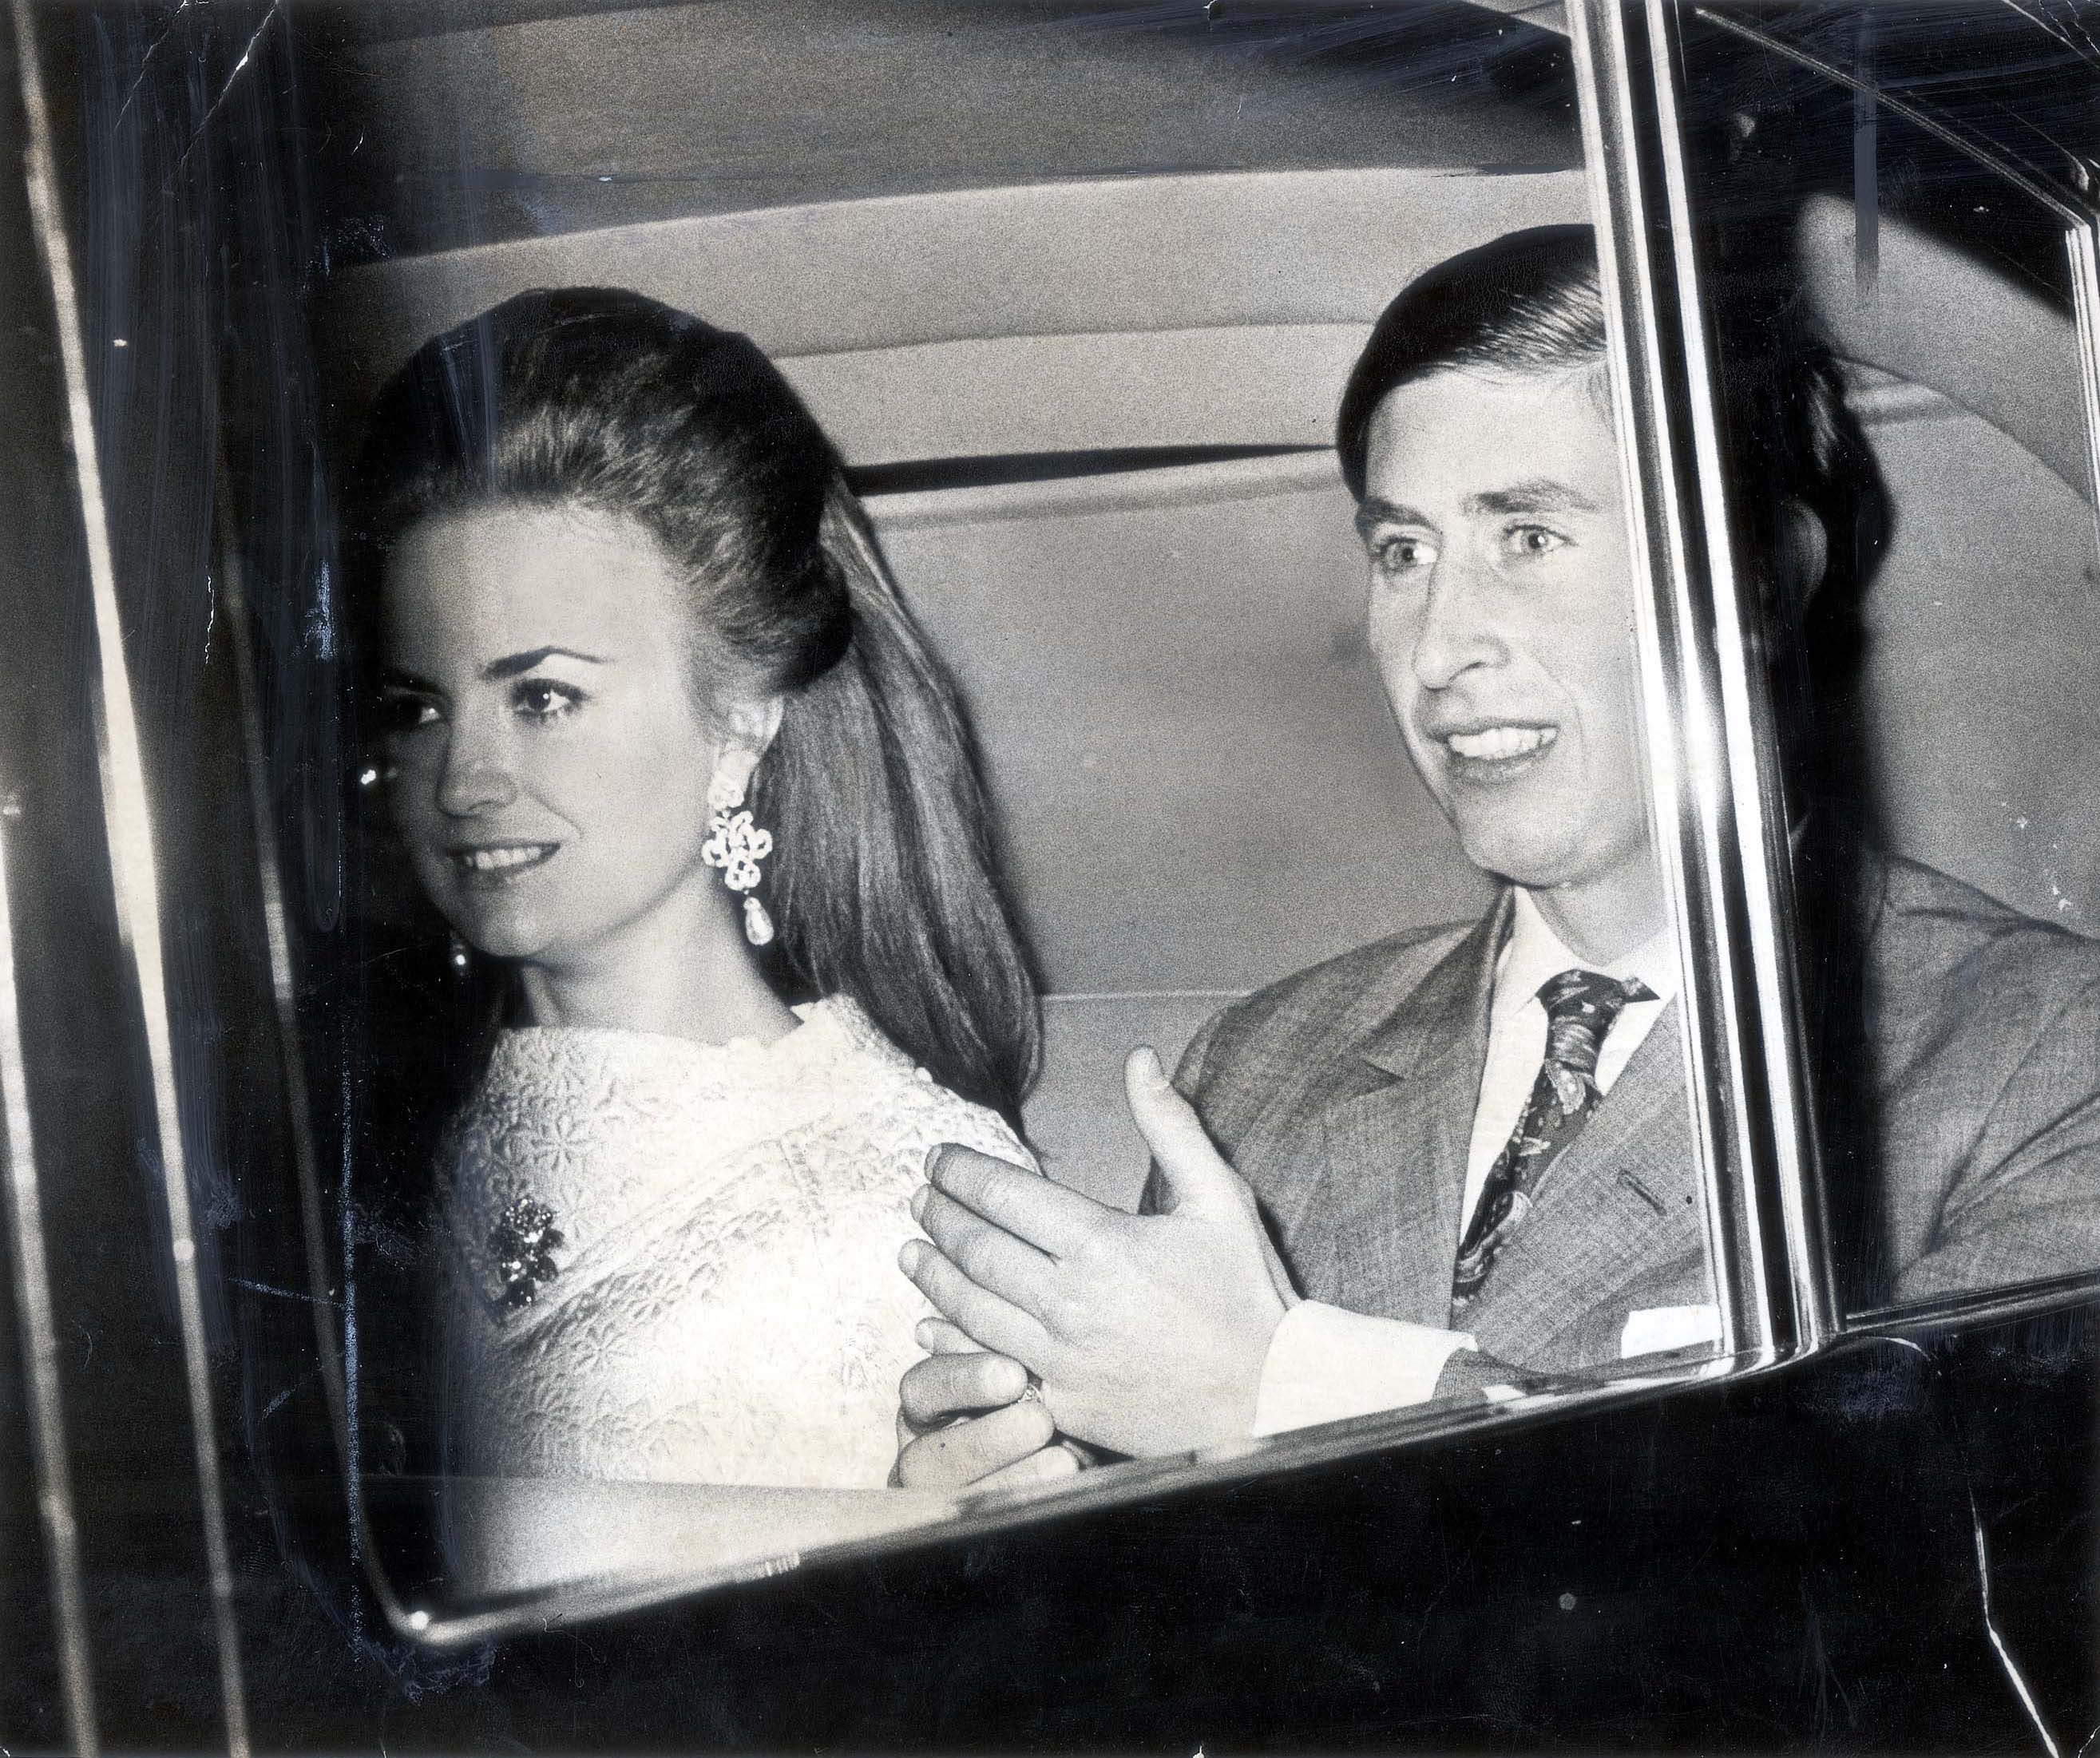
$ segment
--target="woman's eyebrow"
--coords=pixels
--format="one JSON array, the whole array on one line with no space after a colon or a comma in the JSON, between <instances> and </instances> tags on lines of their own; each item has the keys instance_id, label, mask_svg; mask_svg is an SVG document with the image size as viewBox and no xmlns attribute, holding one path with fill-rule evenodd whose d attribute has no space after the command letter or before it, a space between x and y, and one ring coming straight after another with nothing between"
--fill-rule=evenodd
<instances>
[{"instance_id":1,"label":"woman's eyebrow","mask_svg":"<svg viewBox=\"0 0 2100 1758\"><path fill-rule=\"evenodd\" d=\"M484 681L498 681L518 676L532 670L550 657L562 656L597 665L606 663L602 658L558 645L551 645L499 658L485 667L481 674Z\"/></svg>"}]
</instances>

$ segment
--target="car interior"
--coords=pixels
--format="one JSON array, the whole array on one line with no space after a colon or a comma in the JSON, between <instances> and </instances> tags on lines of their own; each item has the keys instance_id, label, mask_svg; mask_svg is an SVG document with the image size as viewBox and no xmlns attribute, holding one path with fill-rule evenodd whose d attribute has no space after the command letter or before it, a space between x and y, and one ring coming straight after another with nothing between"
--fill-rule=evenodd
<instances>
[{"instance_id":1,"label":"car interior","mask_svg":"<svg viewBox=\"0 0 2100 1758\"><path fill-rule=\"evenodd\" d=\"M1238 55L1085 9L1022 9L963 53L1004 56L1003 150L1073 169L1002 183L940 130L898 136L898 110L933 98L878 82L876 68L960 8L915 9L826 110L831 128L805 154L783 152L735 83L791 41L792 21L710 7L704 33L673 7L367 42L355 52L391 118L433 116L412 98L430 80L476 74L466 161L502 169L444 192L462 217L417 220L435 244L348 270L333 288L322 341L351 410L422 337L527 287L610 282L747 331L779 360L845 455L907 595L971 702L1045 997L1045 1067L1026 1113L1031 1139L1052 1174L1111 1202L1135 1202L1145 1157L1121 1109L1120 1057L1144 1042L1170 1060L1224 1000L1381 934L1471 916L1485 893L1405 761L1362 649L1362 562L1331 452L1331 417L1348 367L1384 301L1422 268L1506 231L1586 214L1573 141L1503 99L1440 112L1401 54L1384 82L1239 46ZM1878 217L1875 280L1864 281L1851 205L1826 195L1805 209L1798 247L1823 326L1843 359L1895 503L1894 535L1868 604L1866 764L1884 841L2048 921L2100 933L2100 737L2084 707L2083 654L2100 627L2088 460L2071 316L2037 290L1893 215ZM1226 130L1199 104L1191 138L1106 143L1068 110L1075 89L1116 117L1144 81L1198 75L1277 107L1294 77L1340 94L1308 126L1343 129L1373 90L1385 99L1375 164L1295 165L1339 144ZM432 188L448 143L432 134L393 149ZM620 92L622 176L591 181ZM740 46L727 67L693 60L715 31ZM1274 163L1185 168L1221 145ZM1079 86L1030 51L1090 57ZM1089 154L1144 153L1111 170ZM538 100L558 75L570 102Z\"/></svg>"}]
</instances>

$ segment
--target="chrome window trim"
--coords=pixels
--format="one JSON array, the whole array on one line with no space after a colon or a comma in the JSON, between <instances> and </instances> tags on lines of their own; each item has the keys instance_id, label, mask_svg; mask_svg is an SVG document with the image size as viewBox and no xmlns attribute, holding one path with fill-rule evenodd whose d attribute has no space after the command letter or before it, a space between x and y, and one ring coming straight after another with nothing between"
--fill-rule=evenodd
<instances>
[{"instance_id":1,"label":"chrome window trim","mask_svg":"<svg viewBox=\"0 0 2100 1758\"><path fill-rule=\"evenodd\" d=\"M1718 416L1719 394L1696 276L1690 183L1676 89L1683 55L1675 0L1648 0L1647 20L1658 112L1657 123L1676 255L1675 268L1696 467L1701 498L1705 571L1713 599L1736 825L1736 874L1745 888L1749 955L1759 1000L1762 1086L1771 1135L1771 1173L1787 1252L1796 1346L1807 1351L1820 1346L1837 1330L1838 1302L1805 1063L1796 960L1791 956L1798 919L1793 892L1791 842L1773 711L1762 680L1754 680L1729 522L1730 504Z\"/></svg>"},{"instance_id":2,"label":"chrome window trim","mask_svg":"<svg viewBox=\"0 0 2100 1758\"><path fill-rule=\"evenodd\" d=\"M141 741L130 686L85 352L83 323L63 210L51 117L43 86L34 8L29 0L13 0L12 14L24 99L30 217L52 297L86 561L99 686L90 705L117 921L130 961L152 1086L153 1113L148 1143L157 1153L170 1232L170 1269L177 1302L226 1738L230 1758L247 1758L250 1747L227 1535L219 1446L175 1073L155 845Z\"/></svg>"},{"instance_id":3,"label":"chrome window trim","mask_svg":"<svg viewBox=\"0 0 2100 1758\"><path fill-rule=\"evenodd\" d=\"M1581 0L1568 9L1596 218L1618 418L1627 436L1625 484L1651 592L1638 601L1667 607L1666 651L1680 696L1649 698L1651 763L1682 738L1691 771L1680 781L1679 839L1658 838L1667 858L1682 862L1681 953L1701 978L1685 1011L1689 1085L1709 1166L1709 1231L1723 1320L1747 1319L1751 1333L1724 1332L1729 1350L1776 1362L1828 1337L1829 1265L1811 1246L1802 1108L1794 1078L1794 1011L1780 950L1790 921L1783 824L1775 804L1769 708L1747 669L1720 485L1716 420L1695 266L1691 257L1671 46L1673 19L1661 0ZM1685 416L1690 432L1676 431L1672 405Z\"/></svg>"},{"instance_id":4,"label":"chrome window trim","mask_svg":"<svg viewBox=\"0 0 2100 1758\"><path fill-rule=\"evenodd\" d=\"M2081 398L2085 421L2089 498L2093 513L2096 554L2100 554L2100 218L2086 217L2067 227L2066 242L2072 284L2074 313L2080 359Z\"/></svg>"},{"instance_id":5,"label":"chrome window trim","mask_svg":"<svg viewBox=\"0 0 2100 1758\"><path fill-rule=\"evenodd\" d=\"M1946 1294L1921 1302L1861 1309L1845 1320L1846 1337L1900 1337L1942 1330L1957 1324L1985 1326L2010 1323L2100 1302L2100 1269L2032 1282Z\"/></svg>"},{"instance_id":6,"label":"chrome window trim","mask_svg":"<svg viewBox=\"0 0 2100 1758\"><path fill-rule=\"evenodd\" d=\"M701 1594L820 1566L968 1542L1038 1524L1154 1502L1162 1496L1233 1485L1420 1445L1577 1414L1603 1413L1697 1384L1769 1370L1773 1364L1762 1351L1736 1357L1723 1355L1647 1374L1538 1391L1505 1403L1487 1401L1386 1412L1186 1454L1099 1466L1061 1483L986 1494L935 1525L757 1558L711 1571L690 1571L655 1579L622 1574L576 1580L466 1610L389 1611L397 1632L435 1651L454 1651L496 1640L677 1604Z\"/></svg>"}]
</instances>

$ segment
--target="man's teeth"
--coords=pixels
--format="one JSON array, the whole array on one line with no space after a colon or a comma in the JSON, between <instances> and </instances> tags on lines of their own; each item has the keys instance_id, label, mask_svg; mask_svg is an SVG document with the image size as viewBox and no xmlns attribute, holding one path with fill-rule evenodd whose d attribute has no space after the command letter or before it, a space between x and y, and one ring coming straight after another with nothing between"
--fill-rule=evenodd
<instances>
[{"instance_id":1,"label":"man's teeth","mask_svg":"<svg viewBox=\"0 0 2100 1758\"><path fill-rule=\"evenodd\" d=\"M467 850L456 853L454 859L471 870L486 872L523 866L540 860L552 851L553 844L537 844Z\"/></svg>"},{"instance_id":2,"label":"man's teeth","mask_svg":"<svg viewBox=\"0 0 2100 1758\"><path fill-rule=\"evenodd\" d=\"M1549 727L1505 725L1489 728L1480 732L1449 734L1445 741L1451 751L1462 758L1483 760L1503 760L1542 749L1557 738L1557 730Z\"/></svg>"}]
</instances>

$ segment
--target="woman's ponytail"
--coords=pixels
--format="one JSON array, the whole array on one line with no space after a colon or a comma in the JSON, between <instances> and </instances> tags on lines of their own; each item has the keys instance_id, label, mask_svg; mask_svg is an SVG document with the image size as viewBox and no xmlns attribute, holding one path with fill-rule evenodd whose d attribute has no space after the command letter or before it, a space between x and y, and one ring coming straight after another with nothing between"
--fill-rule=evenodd
<instances>
[{"instance_id":1,"label":"woman's ponytail","mask_svg":"<svg viewBox=\"0 0 2100 1758\"><path fill-rule=\"evenodd\" d=\"M783 956L817 992L849 995L942 1084L1018 1123L1019 1104L1035 1074L1039 1051L1034 986L1011 914L997 880L995 828L958 694L906 610L859 508L840 479L826 498L821 544L847 596L853 628L845 653L825 674L790 698L779 734L755 777L753 809L776 835L767 884Z\"/></svg>"}]
</instances>

